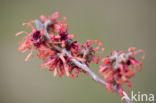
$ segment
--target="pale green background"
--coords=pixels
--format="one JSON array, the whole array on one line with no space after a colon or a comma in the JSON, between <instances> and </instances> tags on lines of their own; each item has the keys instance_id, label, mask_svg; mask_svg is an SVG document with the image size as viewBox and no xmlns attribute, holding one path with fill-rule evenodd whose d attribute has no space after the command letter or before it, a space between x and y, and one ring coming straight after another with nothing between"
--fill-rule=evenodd
<instances>
[{"instance_id":1,"label":"pale green background","mask_svg":"<svg viewBox=\"0 0 156 103\"><path fill-rule=\"evenodd\" d=\"M142 49L146 52L146 56L143 67L144 68L142 72L137 72L137 75L131 80L133 84L132 90L133 90L137 93L139 90L142 93L152 93L156 95L156 45L155 47L156 39L156 0L38 0L34 1L28 0L0 0L0 103L108 103L120 103L120 97L116 93L108 94L103 86L93 81L89 75L85 75L81 74L78 79L70 79L65 76L64 78L53 78L52 73L46 70L40 69L39 66L42 62L37 58L30 59L28 62L23 61L27 54L21 54L17 51L18 45L17 41L21 40L22 36L16 38L14 34L22 30L27 30L26 28L21 26L22 23L38 18L41 14L50 15L55 11L59 11L63 15L67 17L67 22L69 25L70 32L76 34L78 41L93 40L97 39L103 43L103 46L106 50L103 56L109 55L111 51L116 49L121 50L127 51L128 47L135 46ZM92 64L91 66L93 71L98 71L98 67Z\"/></svg>"}]
</instances>

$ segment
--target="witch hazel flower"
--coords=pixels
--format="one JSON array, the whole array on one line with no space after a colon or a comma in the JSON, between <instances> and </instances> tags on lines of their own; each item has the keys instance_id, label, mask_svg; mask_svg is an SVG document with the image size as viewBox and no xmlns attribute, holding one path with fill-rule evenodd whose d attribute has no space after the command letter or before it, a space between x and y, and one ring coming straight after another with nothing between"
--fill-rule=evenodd
<instances>
[{"instance_id":1,"label":"witch hazel flower","mask_svg":"<svg viewBox=\"0 0 156 103\"><path fill-rule=\"evenodd\" d=\"M48 67L49 72L50 71L54 71L54 72L53 76L56 77L56 75L60 77L61 77L66 73L67 76L70 76L66 61L65 57L61 54L58 53L57 55L54 51L54 54L51 56L49 56L51 57L45 60L46 63L41 65L40 67L43 68Z\"/></svg>"},{"instance_id":2,"label":"witch hazel flower","mask_svg":"<svg viewBox=\"0 0 156 103\"><path fill-rule=\"evenodd\" d=\"M102 43L97 40L91 41L92 40L87 40L85 44L81 44L81 46L80 46L78 51L79 51L77 55L77 56L81 56L80 57L85 59L86 61L85 60L86 65L90 63L91 62L95 62L93 63L98 64L99 62L100 57L97 55L100 54L104 51L104 48L101 49L102 52L101 53L97 51L100 49L100 48L102 44ZM96 46L94 49L92 45L96 43L97 44L97 48Z\"/></svg>"},{"instance_id":3,"label":"witch hazel flower","mask_svg":"<svg viewBox=\"0 0 156 103\"><path fill-rule=\"evenodd\" d=\"M58 21L58 20L60 17L61 16L59 12L55 12L48 18L47 18L43 15L40 16L41 21L43 24L46 30L45 29L45 33L47 30L48 33L52 32L55 36L56 34L55 28L56 24L62 24L66 22L66 18L64 17L62 17L62 21ZM48 35L47 34L47 36L48 36Z\"/></svg>"},{"instance_id":4,"label":"witch hazel flower","mask_svg":"<svg viewBox=\"0 0 156 103\"><path fill-rule=\"evenodd\" d=\"M64 47L65 47L69 41L69 38L71 42L72 40L71 39L76 37L77 36L73 34L69 34L68 31L68 25L66 24L58 24L60 25L56 25L56 30L58 34L57 38L58 40L57 39L58 43L61 43L63 48ZM65 45L65 43L66 43L66 44Z\"/></svg>"},{"instance_id":5,"label":"witch hazel flower","mask_svg":"<svg viewBox=\"0 0 156 103\"><path fill-rule=\"evenodd\" d=\"M25 57L25 61L29 61L28 60L32 55L32 51L33 53L34 47L33 47L34 45L37 49L39 45L43 44L43 40L44 42L41 32L36 29L34 29L34 28L31 23L32 22L27 22L29 23L23 23L23 25L27 25L27 26L32 28L32 32L30 33L28 33L24 31L22 31L16 34L16 36L19 36L20 34L24 34L28 35L24 37L23 40L24 41L19 42L20 47L19 47L18 51L22 53L26 52L28 49L30 52L26 58Z\"/></svg>"},{"instance_id":6,"label":"witch hazel flower","mask_svg":"<svg viewBox=\"0 0 156 103\"><path fill-rule=\"evenodd\" d=\"M112 89L113 86L116 86L118 89L119 94L122 96L123 96L123 84L125 84L125 82L128 86L129 89L132 85L130 81L128 80L134 76L139 66L140 68L140 72L142 69L142 61L140 61L136 60L135 55L139 53L140 52L144 53L143 54L142 58L141 59L143 60L145 55L144 51L140 49L141 50L136 50L136 48L134 47L132 47L128 49L128 53L125 53L121 51L117 52L119 51L114 51L110 54L112 55L107 57L101 60L102 64L99 68L99 73L104 76L104 78L108 84L106 87L107 91L108 90Z\"/></svg>"}]
</instances>

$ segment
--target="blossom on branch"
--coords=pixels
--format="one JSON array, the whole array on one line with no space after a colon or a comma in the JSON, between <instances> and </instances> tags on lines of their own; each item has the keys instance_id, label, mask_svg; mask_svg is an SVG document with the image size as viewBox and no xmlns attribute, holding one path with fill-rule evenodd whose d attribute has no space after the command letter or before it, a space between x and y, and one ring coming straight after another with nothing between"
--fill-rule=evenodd
<instances>
[{"instance_id":1,"label":"blossom on branch","mask_svg":"<svg viewBox=\"0 0 156 103\"><path fill-rule=\"evenodd\" d=\"M132 47L128 49L128 53L125 53L121 51L117 52L119 51L114 51L110 54L112 55L107 57L101 60L102 64L99 68L99 73L104 76L104 78L108 84L106 87L107 91L108 90L112 89L113 86L116 86L118 89L118 91L122 97L123 95L123 84L127 83L129 89L132 85L131 82L128 80L134 76L139 66L140 66L140 72L142 69L142 61L140 61L136 60L136 57L134 56L140 52L144 53L143 54L142 58L141 59L143 60L145 55L144 51L140 49L141 50L136 50L136 48Z\"/></svg>"}]
</instances>

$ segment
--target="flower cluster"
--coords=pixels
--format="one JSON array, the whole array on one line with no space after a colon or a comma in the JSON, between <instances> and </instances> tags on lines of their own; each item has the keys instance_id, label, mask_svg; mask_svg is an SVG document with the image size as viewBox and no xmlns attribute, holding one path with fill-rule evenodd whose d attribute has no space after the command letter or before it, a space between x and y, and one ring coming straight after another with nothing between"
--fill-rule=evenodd
<instances>
[{"instance_id":1,"label":"flower cluster","mask_svg":"<svg viewBox=\"0 0 156 103\"><path fill-rule=\"evenodd\" d=\"M84 44L76 41L71 40L77 36L68 32L68 25L64 23L66 22L66 18L64 17L63 16L62 21L59 21L60 16L60 12L55 12L48 18L47 18L43 15L39 16L41 21L37 20L33 20L27 23L23 23L23 25L26 25L32 29L32 32L30 33L23 31L20 32L15 35L17 36L23 33L27 35L24 37L22 42L19 42L20 47L19 47L18 51L22 53L26 52L28 50L30 51L25 60L26 62L32 55L33 57L33 51L36 50L38 51L37 56L45 62L39 67L44 68L48 68L49 71L53 71L54 73L53 72L54 78L57 74L57 76L61 77L65 74L70 77L73 78L78 76L79 72L83 72L86 73L86 72L78 67L69 60L74 59L75 59L82 63L86 64L88 67L90 62L93 62L97 64L99 61L99 56L96 54L100 53L97 50L101 47L101 43L99 41L95 40L94 41L88 40ZM72 57L67 56L61 52L62 49L66 49L67 51L71 53ZM92 43L97 43L97 47L92 47ZM104 49L101 50L104 51ZM34 26L35 23L35 28Z\"/></svg>"},{"instance_id":2,"label":"flower cluster","mask_svg":"<svg viewBox=\"0 0 156 103\"><path fill-rule=\"evenodd\" d=\"M112 55L107 57L108 58L104 58L100 61L102 61L102 65L99 67L100 69L99 71L101 75L103 75L108 85L106 87L107 91L108 90L112 89L112 87L117 87L118 89L119 94L122 96L123 96L123 84L125 84L125 83L130 87L132 86L131 81L130 83L129 79L134 76L138 68L139 65L140 67L140 72L142 69L142 61L139 61L135 59L135 55L140 52L144 53L143 54L142 58L140 59L144 59L145 54L143 50L139 49L141 50L136 50L136 48L134 47L132 47L128 49L128 53L125 53L121 51L117 52L119 51L114 51L110 54Z\"/></svg>"},{"instance_id":3,"label":"flower cluster","mask_svg":"<svg viewBox=\"0 0 156 103\"><path fill-rule=\"evenodd\" d=\"M80 43L77 41L72 40L77 36L74 34L70 34L68 30L69 28L67 24L65 24L66 20L67 19L63 16L61 21L59 20L61 16L59 12L54 12L51 16L47 18L43 15L40 16L40 20L33 20L29 22L25 23L22 25L26 25L32 29L30 33L23 31L20 32L15 35L18 36L21 34L26 34L26 35L21 42L19 42L20 47L18 49L19 52L23 53L27 51L31 51L30 52L25 59L27 62L29 58L34 56L32 51L36 50L37 51L37 55L39 59L43 60L44 63L39 67L44 68L48 68L48 70L53 72L53 76L56 77L56 76L61 77L65 74L69 77L72 78L78 77L78 75L80 72L84 73L88 72L92 77L95 81L99 82L105 85L107 90L118 90L119 94L123 97L123 90L124 92L123 85L128 83L128 87L131 87L132 85L129 79L133 77L135 74L139 66L140 66L140 72L142 69L142 61L137 60L135 56L140 52L144 53L141 59L143 60L145 55L145 54L143 50L136 50L135 46L128 49L128 53L125 53L121 51L113 51L110 56L107 57L102 59L102 63L100 67L99 68L99 73L103 76L107 83L97 76L88 68L90 63L92 62L96 64L98 64L100 59L98 54L102 53L104 51L104 47L100 50L102 43L97 40L88 40L84 43ZM97 45L96 47L92 46L96 44ZM77 62L72 62L75 61Z\"/></svg>"}]
</instances>

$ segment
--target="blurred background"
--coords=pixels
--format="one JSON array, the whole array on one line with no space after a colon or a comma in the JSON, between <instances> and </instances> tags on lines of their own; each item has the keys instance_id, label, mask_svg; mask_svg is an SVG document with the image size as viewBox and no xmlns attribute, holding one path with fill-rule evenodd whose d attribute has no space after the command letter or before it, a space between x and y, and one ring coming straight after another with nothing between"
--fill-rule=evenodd
<instances>
[{"instance_id":1,"label":"blurred background","mask_svg":"<svg viewBox=\"0 0 156 103\"><path fill-rule=\"evenodd\" d=\"M67 24L69 24L69 32L77 35L77 40L81 42L85 42L87 40L98 40L102 42L105 50L103 57L109 55L111 51L116 50L122 50L126 52L129 47L134 46L145 51L146 55L143 66L143 72L137 72L136 76L131 80L133 87L129 90L133 90L137 94L139 92L149 94L156 94L156 45L155 47L156 39L156 0L35 0L0 0L0 69L0 103L102 103L106 102L113 103L121 103L121 100L118 94L114 93L112 94L108 94L105 87L93 81L89 75L80 74L79 78L73 79L68 78L65 76L62 78L53 78L53 73L48 71L47 69L40 69L40 65L42 62L37 57L29 59L27 63L24 60L27 54L20 54L17 50L18 46L18 42L22 39L23 35L16 37L15 36L16 33L23 30L29 31L30 29L22 26L22 22L27 22L34 19L38 19L41 14L48 16L50 16L53 12L58 11L64 16L67 17ZM97 73L98 73L98 66L91 63L91 69Z\"/></svg>"}]
</instances>

